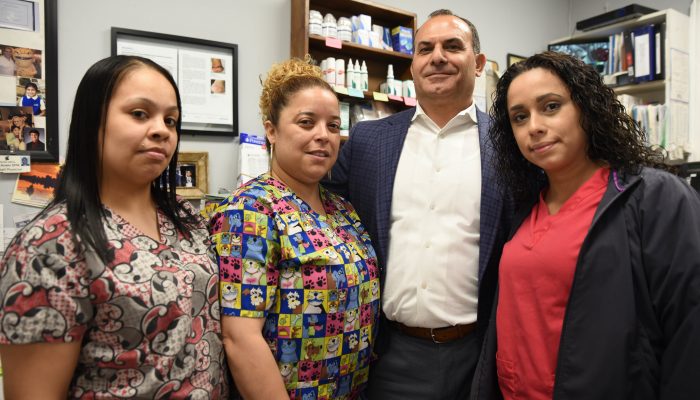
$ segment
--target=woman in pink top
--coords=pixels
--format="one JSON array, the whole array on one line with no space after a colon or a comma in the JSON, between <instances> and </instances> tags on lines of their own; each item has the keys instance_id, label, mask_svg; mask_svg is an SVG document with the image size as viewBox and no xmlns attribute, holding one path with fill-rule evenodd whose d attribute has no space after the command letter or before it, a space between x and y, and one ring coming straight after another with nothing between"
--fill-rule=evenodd
<instances>
[{"instance_id":1,"label":"woman in pink top","mask_svg":"<svg viewBox=\"0 0 700 400\"><path fill-rule=\"evenodd\" d=\"M220 329L217 268L208 251L209 243L206 225L193 207L175 193L182 110L178 87L169 72L151 60L139 57L119 55L100 60L88 69L77 88L69 132L65 162L56 186L55 199L13 238L0 263L0 355L4 369L4 392L6 399L227 399L228 393L225 358Z\"/></svg>"},{"instance_id":2,"label":"woman in pink top","mask_svg":"<svg viewBox=\"0 0 700 400\"><path fill-rule=\"evenodd\" d=\"M514 227L501 257L496 311L490 323L473 387L473 399L697 399L700 364L700 258L700 195L679 178L664 171L663 158L645 144L644 135L594 69L572 56L546 51L510 67L499 82L492 111L491 139L495 145L502 186L511 189L517 208Z\"/></svg>"}]
</instances>

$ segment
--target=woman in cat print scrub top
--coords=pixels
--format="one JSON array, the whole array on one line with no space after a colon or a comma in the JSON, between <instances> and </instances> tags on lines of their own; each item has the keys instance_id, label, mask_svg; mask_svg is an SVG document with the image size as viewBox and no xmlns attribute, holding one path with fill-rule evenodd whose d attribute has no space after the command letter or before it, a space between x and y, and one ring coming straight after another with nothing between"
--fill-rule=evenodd
<instances>
[{"instance_id":1,"label":"woman in cat print scrub top","mask_svg":"<svg viewBox=\"0 0 700 400\"><path fill-rule=\"evenodd\" d=\"M237 387L246 399L353 399L358 397L366 383L379 309L379 284L376 257L368 236L355 211L347 201L325 190L319 183L335 162L339 147L340 118L338 101L332 89L322 78L319 68L303 60L293 59L272 67L264 83L260 106L271 157L270 171L246 183L220 204L209 224L219 263L223 337L229 363Z\"/></svg>"}]
</instances>

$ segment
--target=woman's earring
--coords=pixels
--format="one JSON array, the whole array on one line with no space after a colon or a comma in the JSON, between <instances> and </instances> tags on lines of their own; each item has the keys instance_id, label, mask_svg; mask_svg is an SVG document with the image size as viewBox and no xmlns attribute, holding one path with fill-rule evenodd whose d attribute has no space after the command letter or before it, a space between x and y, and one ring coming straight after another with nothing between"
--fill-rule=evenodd
<instances>
[{"instance_id":1,"label":"woman's earring","mask_svg":"<svg viewBox=\"0 0 700 400\"><path fill-rule=\"evenodd\" d=\"M331 181L332 179L332 168L328 170L327 175L328 180Z\"/></svg>"},{"instance_id":2,"label":"woman's earring","mask_svg":"<svg viewBox=\"0 0 700 400\"><path fill-rule=\"evenodd\" d=\"M274 155L274 144L271 143L270 145L270 149L269 166L269 171L271 174L272 170L272 159Z\"/></svg>"}]
</instances>

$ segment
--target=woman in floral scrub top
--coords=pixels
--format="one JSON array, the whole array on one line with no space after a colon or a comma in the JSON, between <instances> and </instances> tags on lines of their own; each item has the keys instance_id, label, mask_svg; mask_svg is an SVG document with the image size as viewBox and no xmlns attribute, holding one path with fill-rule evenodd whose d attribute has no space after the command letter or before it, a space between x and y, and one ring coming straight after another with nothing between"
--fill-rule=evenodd
<instances>
[{"instance_id":1,"label":"woman in floral scrub top","mask_svg":"<svg viewBox=\"0 0 700 400\"><path fill-rule=\"evenodd\" d=\"M271 68L264 86L260 104L268 141L271 146L271 171L246 183L218 207L210 226L219 264L223 335L229 363L238 388L246 399L356 399L366 384L379 309L379 285L376 258L368 236L355 211L348 202L322 188L318 183L335 162L338 153L340 120L338 102L332 89L323 81L317 68L301 60L291 60Z\"/></svg>"},{"instance_id":2,"label":"woman in floral scrub top","mask_svg":"<svg viewBox=\"0 0 700 400\"><path fill-rule=\"evenodd\" d=\"M227 397L224 357L220 336L216 266L208 253L208 231L189 203L175 197L174 189L181 110L178 89L167 71L148 60L136 57L116 56L99 61L88 70L77 90L66 158L54 201L12 240L0 267L0 353L5 373L5 393L8 398L56 399L61 398L169 398L214 399ZM162 174L169 185L159 185Z\"/></svg>"}]
</instances>

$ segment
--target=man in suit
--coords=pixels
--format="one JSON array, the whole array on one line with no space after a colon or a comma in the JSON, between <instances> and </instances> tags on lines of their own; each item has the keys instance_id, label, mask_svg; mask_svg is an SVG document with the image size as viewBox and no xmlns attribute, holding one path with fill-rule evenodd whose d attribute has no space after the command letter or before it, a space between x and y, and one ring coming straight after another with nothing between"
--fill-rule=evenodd
<instances>
[{"instance_id":1,"label":"man in suit","mask_svg":"<svg viewBox=\"0 0 700 400\"><path fill-rule=\"evenodd\" d=\"M482 73L487 58L481 53L477 30L472 23L444 9L432 13L415 35L415 53L411 67L417 95L417 107L374 121L357 123L342 149L327 187L347 197L355 207L368 230L377 253L381 271L383 321L374 347L380 358L371 368L368 394L370 399L467 399L492 304L499 258L509 214L505 209L501 191L496 185L489 147L486 143L489 121L488 116L475 108L472 96L476 77Z\"/></svg>"}]
</instances>

